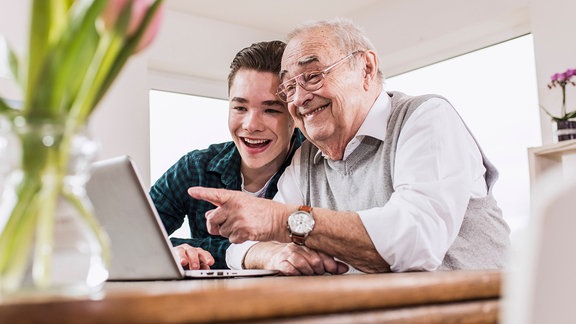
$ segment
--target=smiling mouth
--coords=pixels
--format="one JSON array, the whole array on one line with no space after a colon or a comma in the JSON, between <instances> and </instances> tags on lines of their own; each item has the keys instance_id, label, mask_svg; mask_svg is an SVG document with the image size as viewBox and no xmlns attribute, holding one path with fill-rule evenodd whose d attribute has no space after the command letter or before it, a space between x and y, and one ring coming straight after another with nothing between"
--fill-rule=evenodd
<instances>
[{"instance_id":1,"label":"smiling mouth","mask_svg":"<svg viewBox=\"0 0 576 324\"><path fill-rule=\"evenodd\" d=\"M271 141L272 140L262 139L252 139L243 137L242 139L245 145L251 148L259 148L264 147L270 143Z\"/></svg>"},{"instance_id":2,"label":"smiling mouth","mask_svg":"<svg viewBox=\"0 0 576 324\"><path fill-rule=\"evenodd\" d=\"M300 114L301 117L305 118L310 117L325 109L330 105L328 104L325 105L320 107L310 112L304 114Z\"/></svg>"}]
</instances>

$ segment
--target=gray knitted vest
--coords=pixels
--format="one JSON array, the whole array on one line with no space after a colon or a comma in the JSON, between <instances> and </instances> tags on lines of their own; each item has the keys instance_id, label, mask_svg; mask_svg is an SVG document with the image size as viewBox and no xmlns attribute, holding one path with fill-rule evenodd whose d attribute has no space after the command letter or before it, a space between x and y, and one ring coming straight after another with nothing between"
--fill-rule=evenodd
<instances>
[{"instance_id":1,"label":"gray knitted vest","mask_svg":"<svg viewBox=\"0 0 576 324\"><path fill-rule=\"evenodd\" d=\"M367 136L345 161L337 161L321 158L315 159L318 149L306 140L301 147L302 168L301 181L307 205L343 211L357 211L385 205L394 191L392 180L397 142L404 124L418 107L426 100L440 96L430 95L411 97L399 92L390 92L392 111L387 127L387 133L384 142ZM488 188L488 195L484 198L470 200L463 222L456 240L447 251L439 270L462 269L487 269L502 268L505 264L506 254L510 244L508 226L503 219L501 211L492 195L492 188L498 176L497 171L479 147L486 170L485 177Z\"/></svg>"}]
</instances>

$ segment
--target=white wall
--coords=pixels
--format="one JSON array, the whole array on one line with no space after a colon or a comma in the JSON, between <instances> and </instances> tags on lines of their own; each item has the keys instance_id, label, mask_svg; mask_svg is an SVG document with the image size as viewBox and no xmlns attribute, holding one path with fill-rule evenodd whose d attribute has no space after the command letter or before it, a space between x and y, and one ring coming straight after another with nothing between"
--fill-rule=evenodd
<instances>
[{"instance_id":1,"label":"white wall","mask_svg":"<svg viewBox=\"0 0 576 324\"><path fill-rule=\"evenodd\" d=\"M142 54L132 57L92 116L90 123L90 128L95 139L99 141L101 148L99 154L99 159L103 159L126 154L131 156L135 161L147 186L149 182L150 164L149 166L150 148L149 142L150 138L148 99L147 64L146 54Z\"/></svg>"},{"instance_id":2,"label":"white wall","mask_svg":"<svg viewBox=\"0 0 576 324\"><path fill-rule=\"evenodd\" d=\"M531 25L534 38L536 70L538 81L538 92L541 105L548 108L554 114L559 115L561 97L559 89L549 90L546 85L550 82L550 76L554 73L563 72L568 68L576 68L576 48L574 20L574 12L576 12L576 1L570 0L532 0L531 7ZM541 113L543 143L553 143L552 130L552 124L549 117L543 113ZM568 99L573 98L568 102L568 108L576 108L576 101L574 95L576 88L572 87L569 90Z\"/></svg>"},{"instance_id":3,"label":"white wall","mask_svg":"<svg viewBox=\"0 0 576 324\"><path fill-rule=\"evenodd\" d=\"M22 18L28 16L29 6L29 1L21 1L13 2L9 0L0 0L0 35L4 37L11 47L21 52L28 41L25 34L27 27L27 20ZM0 67L0 96L14 100L21 99L21 93L14 83L8 79L9 75L7 66ZM4 59L1 56L0 54L0 59ZM10 8L10 10L6 10L6 8Z\"/></svg>"}]
</instances>

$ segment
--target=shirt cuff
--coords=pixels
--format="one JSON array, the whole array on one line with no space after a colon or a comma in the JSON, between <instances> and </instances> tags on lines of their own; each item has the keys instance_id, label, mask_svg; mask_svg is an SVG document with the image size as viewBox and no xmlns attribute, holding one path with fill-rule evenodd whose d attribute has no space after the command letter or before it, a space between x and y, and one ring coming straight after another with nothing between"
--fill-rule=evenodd
<instances>
[{"instance_id":1,"label":"shirt cuff","mask_svg":"<svg viewBox=\"0 0 576 324\"><path fill-rule=\"evenodd\" d=\"M247 241L240 244L232 244L227 248L226 253L226 262L228 267L233 270L239 270L243 269L243 263L245 256L248 251L254 244L258 243L258 241Z\"/></svg>"}]
</instances>

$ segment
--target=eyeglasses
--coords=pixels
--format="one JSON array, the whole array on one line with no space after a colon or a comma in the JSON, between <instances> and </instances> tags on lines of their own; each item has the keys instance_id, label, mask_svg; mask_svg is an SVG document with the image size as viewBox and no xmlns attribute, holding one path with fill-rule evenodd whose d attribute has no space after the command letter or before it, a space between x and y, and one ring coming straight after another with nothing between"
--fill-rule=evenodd
<instances>
[{"instance_id":1,"label":"eyeglasses","mask_svg":"<svg viewBox=\"0 0 576 324\"><path fill-rule=\"evenodd\" d=\"M362 52L358 50L347 55L321 71L304 72L280 84L277 94L280 99L285 102L288 103L293 101L297 86L300 85L305 90L310 92L319 90L323 86L326 75L334 68L351 58L356 54Z\"/></svg>"}]
</instances>

